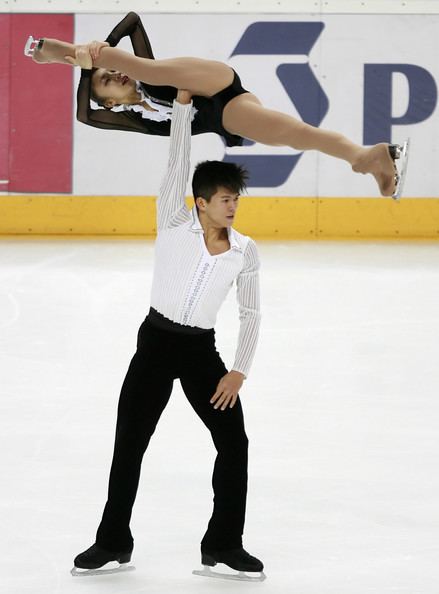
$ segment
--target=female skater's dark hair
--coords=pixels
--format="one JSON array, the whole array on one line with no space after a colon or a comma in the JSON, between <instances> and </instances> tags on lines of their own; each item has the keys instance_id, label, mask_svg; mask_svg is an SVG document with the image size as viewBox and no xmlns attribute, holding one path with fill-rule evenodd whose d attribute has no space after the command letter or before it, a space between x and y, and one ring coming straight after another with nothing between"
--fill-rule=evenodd
<instances>
[{"instance_id":1,"label":"female skater's dark hair","mask_svg":"<svg viewBox=\"0 0 439 594\"><path fill-rule=\"evenodd\" d=\"M97 69L92 67L91 72L91 76L90 95L90 99L91 99L99 106L109 110L110 108L105 105L106 100L99 96L95 91L93 87L93 76Z\"/></svg>"},{"instance_id":2,"label":"female skater's dark hair","mask_svg":"<svg viewBox=\"0 0 439 594\"><path fill-rule=\"evenodd\" d=\"M241 166L234 163L230 163L218 161L205 161L197 164L194 173L192 181L192 188L194 199L198 197L203 197L208 203L220 186L224 187L236 194L242 193L246 188L246 182L248 178L248 172Z\"/></svg>"}]
</instances>

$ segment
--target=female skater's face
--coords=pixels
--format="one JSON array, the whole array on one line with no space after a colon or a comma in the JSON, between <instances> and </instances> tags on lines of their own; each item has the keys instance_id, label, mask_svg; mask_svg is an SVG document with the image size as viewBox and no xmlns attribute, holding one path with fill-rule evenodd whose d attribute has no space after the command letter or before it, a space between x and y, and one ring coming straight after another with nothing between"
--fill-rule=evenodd
<instances>
[{"instance_id":1,"label":"female skater's face","mask_svg":"<svg viewBox=\"0 0 439 594\"><path fill-rule=\"evenodd\" d=\"M100 98L106 107L112 107L119 104L130 104L136 101L137 97L136 85L136 81L117 71L100 68L93 73L92 80L93 93Z\"/></svg>"}]
</instances>

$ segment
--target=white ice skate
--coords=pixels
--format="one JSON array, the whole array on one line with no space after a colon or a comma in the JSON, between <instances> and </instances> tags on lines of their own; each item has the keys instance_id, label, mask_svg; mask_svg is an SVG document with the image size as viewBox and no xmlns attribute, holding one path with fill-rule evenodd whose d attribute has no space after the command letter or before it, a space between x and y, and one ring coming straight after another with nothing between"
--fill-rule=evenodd
<instances>
[{"instance_id":1,"label":"white ice skate","mask_svg":"<svg viewBox=\"0 0 439 594\"><path fill-rule=\"evenodd\" d=\"M134 566L127 563L121 564L117 564L117 562L108 563L108 564L101 568L93 569L84 569L73 567L70 573L72 576L77 577L104 575L114 574L118 573L127 572L135 570Z\"/></svg>"},{"instance_id":2,"label":"white ice skate","mask_svg":"<svg viewBox=\"0 0 439 594\"><path fill-rule=\"evenodd\" d=\"M397 173L395 175L396 187L392 197L396 202L401 198L405 180L407 169L409 153L410 140L408 137L402 145L390 145L391 153L396 165L396 162L398 159L399 163L397 166Z\"/></svg>"},{"instance_id":3,"label":"white ice skate","mask_svg":"<svg viewBox=\"0 0 439 594\"><path fill-rule=\"evenodd\" d=\"M202 570L193 570L192 573L194 575L212 578L240 581L257 582L261 582L265 580L266 576L263 571L261 572L249 572L237 571L227 568L231 573L226 572L214 571L213 572L210 566L205 565Z\"/></svg>"},{"instance_id":4,"label":"white ice skate","mask_svg":"<svg viewBox=\"0 0 439 594\"><path fill-rule=\"evenodd\" d=\"M42 46L44 40L42 39L34 39L32 35L30 35L27 40L24 49L24 55L28 57L33 57L34 51L36 50L40 50Z\"/></svg>"}]
</instances>

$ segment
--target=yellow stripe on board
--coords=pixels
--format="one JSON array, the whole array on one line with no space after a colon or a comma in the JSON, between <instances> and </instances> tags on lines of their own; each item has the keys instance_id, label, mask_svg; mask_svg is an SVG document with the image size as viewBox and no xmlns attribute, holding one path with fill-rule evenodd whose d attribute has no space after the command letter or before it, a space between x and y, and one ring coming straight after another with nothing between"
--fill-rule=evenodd
<instances>
[{"instance_id":1,"label":"yellow stripe on board","mask_svg":"<svg viewBox=\"0 0 439 594\"><path fill-rule=\"evenodd\" d=\"M318 199L318 227L316 231L321 238L388 238L439 239L439 198L402 198L398 203L390 198L367 198L357 199L335 198Z\"/></svg>"},{"instance_id":2,"label":"yellow stripe on board","mask_svg":"<svg viewBox=\"0 0 439 594\"><path fill-rule=\"evenodd\" d=\"M402 238L425 239L439 238L439 198L403 198L398 204L389 198L322 198L242 197L235 227L240 231L257 238L280 239ZM127 235L154 236L156 232L155 223L155 198L138 196L5 195L0 197L0 234L27 235ZM187 198L187 205L192 206L192 200Z\"/></svg>"}]
</instances>

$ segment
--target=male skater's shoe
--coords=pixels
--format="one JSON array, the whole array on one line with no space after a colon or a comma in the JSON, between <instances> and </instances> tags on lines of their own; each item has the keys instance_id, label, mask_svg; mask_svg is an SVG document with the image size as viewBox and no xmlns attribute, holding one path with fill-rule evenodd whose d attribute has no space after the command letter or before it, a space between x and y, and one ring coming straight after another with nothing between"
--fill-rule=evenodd
<instances>
[{"instance_id":1,"label":"male skater's shoe","mask_svg":"<svg viewBox=\"0 0 439 594\"><path fill-rule=\"evenodd\" d=\"M263 563L258 559L250 554L241 547L224 551L202 550L201 557L201 561L205 568L200 571L195 570L192 574L210 577L250 581L263 581L266 577L263 571ZM218 563L222 563L239 572L236 574L213 572L209 569Z\"/></svg>"},{"instance_id":2,"label":"male skater's shoe","mask_svg":"<svg viewBox=\"0 0 439 594\"><path fill-rule=\"evenodd\" d=\"M105 550L95 543L88 549L77 556L74 560L74 567L72 570L72 575L90 574L107 573L129 569L126 567L122 567L131 561L132 550L113 552ZM119 563L119 568L108 570L101 570L101 568L108 563L115 561ZM89 570L83 572L76 570Z\"/></svg>"}]
</instances>

